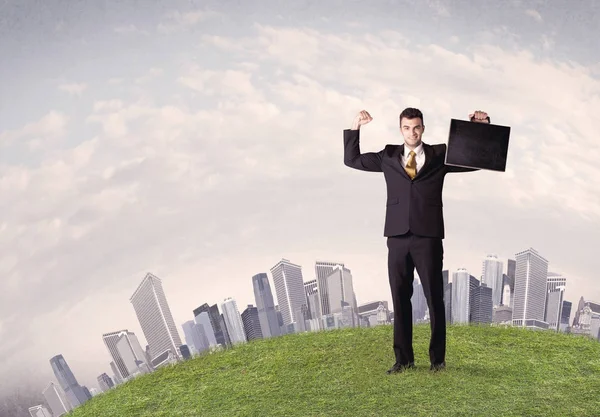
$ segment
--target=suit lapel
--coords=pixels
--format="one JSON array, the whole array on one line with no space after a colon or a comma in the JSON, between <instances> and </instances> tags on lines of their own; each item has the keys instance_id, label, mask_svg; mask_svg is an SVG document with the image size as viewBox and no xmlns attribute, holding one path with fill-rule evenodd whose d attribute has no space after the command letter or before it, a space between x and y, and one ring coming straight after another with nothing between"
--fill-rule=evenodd
<instances>
[{"instance_id":1,"label":"suit lapel","mask_svg":"<svg viewBox=\"0 0 600 417\"><path fill-rule=\"evenodd\" d=\"M433 146L423 143L423 148L425 156L425 160L424 164L421 168L417 173L415 179L419 178L425 174L427 170L431 167L431 162L433 158ZM393 159L397 162L400 167L401 171L406 178L410 180L410 177L406 171L402 163L402 156L404 152L404 144L402 144L397 146L393 154Z\"/></svg>"},{"instance_id":2,"label":"suit lapel","mask_svg":"<svg viewBox=\"0 0 600 417\"><path fill-rule=\"evenodd\" d=\"M414 179L416 179L424 175L428 169L431 165L431 162L433 158L433 147L427 144L423 143L423 148L425 156L425 160L424 164L418 172Z\"/></svg>"},{"instance_id":3,"label":"suit lapel","mask_svg":"<svg viewBox=\"0 0 600 417\"><path fill-rule=\"evenodd\" d=\"M402 158L404 151L404 144L400 144L402 145L397 146L395 151L393 155L393 159L397 162L400 167L400 170L405 177L409 180L411 180L410 176L408 174L405 169L402 162Z\"/></svg>"}]
</instances>

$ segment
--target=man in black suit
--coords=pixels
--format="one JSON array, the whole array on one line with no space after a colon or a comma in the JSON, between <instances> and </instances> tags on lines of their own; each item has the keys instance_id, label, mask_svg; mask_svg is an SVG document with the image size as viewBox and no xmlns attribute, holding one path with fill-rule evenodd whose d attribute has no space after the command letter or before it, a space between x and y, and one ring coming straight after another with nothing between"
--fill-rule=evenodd
<instances>
[{"instance_id":1,"label":"man in black suit","mask_svg":"<svg viewBox=\"0 0 600 417\"><path fill-rule=\"evenodd\" d=\"M373 120L368 112L363 110L356 117L351 128L344 130L344 164L355 169L374 172L383 172L387 187L387 198L384 234L387 238L388 254L388 271L394 311L394 340L393 345L396 361L388 373L396 373L414 367L414 355L412 343L412 306L411 302L415 267L421 279L431 318L431 336L429 348L430 370L437 371L445 368L446 330L443 279L443 251L444 228L442 194L445 173L477 171L474 169L445 165L446 144L429 145L421 141L425 127L422 112L414 108L406 108L399 116L400 130L404 138L404 145L387 144L380 152L360 153L359 128ZM476 111L468 116L472 122L491 123L485 112Z\"/></svg>"}]
</instances>

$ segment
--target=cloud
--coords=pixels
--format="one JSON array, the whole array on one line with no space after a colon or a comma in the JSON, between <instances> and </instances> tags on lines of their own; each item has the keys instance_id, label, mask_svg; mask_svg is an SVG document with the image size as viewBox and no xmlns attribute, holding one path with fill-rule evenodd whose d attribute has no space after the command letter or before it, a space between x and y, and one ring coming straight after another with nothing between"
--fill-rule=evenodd
<instances>
[{"instance_id":1,"label":"cloud","mask_svg":"<svg viewBox=\"0 0 600 417\"><path fill-rule=\"evenodd\" d=\"M87 89L88 85L85 83L72 83L70 84L61 84L59 87L60 90L65 91L73 95L81 96L83 92Z\"/></svg>"},{"instance_id":2,"label":"cloud","mask_svg":"<svg viewBox=\"0 0 600 417\"><path fill-rule=\"evenodd\" d=\"M425 113L426 143L445 142L450 117L464 118L477 107L489 112L494 122L513 127L507 173L483 172L449 176L444 197L448 232L446 267L466 265L475 273L481 265L481 246L508 256L530 244L541 247L559 271L577 279L592 295L593 253L584 243L579 250L542 234L555 228L578 244L597 229L600 207L596 183L599 176L594 109L600 106L600 84L588 67L539 59L524 50L504 50L478 40L459 53L434 44L416 44L402 32L336 34L307 29L255 25L253 36L199 36L203 46L227 57L222 68L187 62L161 72L164 81L182 101L146 88L140 100L104 94L89 102L90 114L72 122L81 130L67 131L67 116L56 111L20 129L0 133L0 143L9 144L38 135L70 136L70 145L41 153L39 163L24 167L16 163L0 165L1 212L0 260L2 334L16 335L14 345L0 344L0 355L12 364L26 361L48 371L47 358L61 350L81 371L83 381L94 386L95 377L109 368L101 333L127 327L143 338L128 298L148 270L162 279L179 329L198 305L232 296L240 306L252 301L251 275L269 269L283 256L303 265L305 281L312 278L316 258L341 259L352 269L359 302L388 297L383 229L385 186L381 175L355 171L343 166L342 132L360 109L368 109L375 119L361 134L362 151L378 151L388 143L398 143L397 116L405 106L419 106ZM192 25L202 19L173 14L170 19ZM55 341L19 350L25 341L51 339ZM490 31L490 42L504 33ZM18 312L19 322L5 319Z\"/></svg>"},{"instance_id":3,"label":"cloud","mask_svg":"<svg viewBox=\"0 0 600 417\"><path fill-rule=\"evenodd\" d=\"M451 15L448 9L443 3L442 1L438 0L427 0L427 4L436 14L436 15L444 17L450 17Z\"/></svg>"},{"instance_id":4,"label":"cloud","mask_svg":"<svg viewBox=\"0 0 600 417\"><path fill-rule=\"evenodd\" d=\"M525 12L525 14L531 17L538 22L543 22L543 19L541 15L537 10L533 9L527 9Z\"/></svg>"},{"instance_id":5,"label":"cloud","mask_svg":"<svg viewBox=\"0 0 600 417\"><path fill-rule=\"evenodd\" d=\"M164 73L163 69L159 68L150 68L146 74L142 76L135 79L135 83L137 84L141 84L146 83L152 80L153 79L158 77Z\"/></svg>"},{"instance_id":6,"label":"cloud","mask_svg":"<svg viewBox=\"0 0 600 417\"><path fill-rule=\"evenodd\" d=\"M223 17L224 15L218 12L211 10L196 10L187 12L175 11L171 11L165 15L165 20L157 25L157 32L164 34L168 34L187 29L200 23L209 20Z\"/></svg>"},{"instance_id":7,"label":"cloud","mask_svg":"<svg viewBox=\"0 0 600 417\"><path fill-rule=\"evenodd\" d=\"M552 49L554 47L555 43L553 39L549 36L545 34L543 35L542 36L542 46L544 50L548 51Z\"/></svg>"},{"instance_id":8,"label":"cloud","mask_svg":"<svg viewBox=\"0 0 600 417\"><path fill-rule=\"evenodd\" d=\"M136 25L132 24L128 24L130 25L118 26L120 27L115 27L114 30L117 33L124 34L128 34L132 33L146 35L144 36L149 36L150 34L148 31L139 29Z\"/></svg>"},{"instance_id":9,"label":"cloud","mask_svg":"<svg viewBox=\"0 0 600 417\"><path fill-rule=\"evenodd\" d=\"M179 77L179 82L184 85L204 95L214 96L217 95L240 96L251 96L260 94L252 84L251 80L252 74L244 71L231 70L219 71L209 70L203 69L197 66L193 66L186 75Z\"/></svg>"},{"instance_id":10,"label":"cloud","mask_svg":"<svg viewBox=\"0 0 600 417\"><path fill-rule=\"evenodd\" d=\"M66 133L66 129L69 118L65 114L55 110L51 110L38 121L29 123L21 128L0 132L0 146L8 146L17 143L24 142L31 150L57 143L56 140L63 138Z\"/></svg>"}]
</instances>

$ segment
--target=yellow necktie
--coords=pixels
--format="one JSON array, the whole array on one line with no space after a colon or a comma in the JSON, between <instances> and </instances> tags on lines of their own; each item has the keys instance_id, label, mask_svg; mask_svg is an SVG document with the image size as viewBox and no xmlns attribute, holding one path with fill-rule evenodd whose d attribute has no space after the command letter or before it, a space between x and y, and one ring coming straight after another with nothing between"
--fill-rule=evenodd
<instances>
[{"instance_id":1,"label":"yellow necktie","mask_svg":"<svg viewBox=\"0 0 600 417\"><path fill-rule=\"evenodd\" d=\"M406 165L405 169L407 173L410 177L413 180L416 175L416 167L415 152L411 150L409 154L409 158Z\"/></svg>"}]
</instances>

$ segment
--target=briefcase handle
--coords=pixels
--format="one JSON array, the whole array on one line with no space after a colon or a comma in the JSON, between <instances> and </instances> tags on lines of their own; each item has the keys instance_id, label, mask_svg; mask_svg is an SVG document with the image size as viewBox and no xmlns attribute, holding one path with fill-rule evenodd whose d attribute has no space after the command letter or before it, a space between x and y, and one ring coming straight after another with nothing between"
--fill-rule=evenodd
<instances>
[{"instance_id":1,"label":"briefcase handle","mask_svg":"<svg viewBox=\"0 0 600 417\"><path fill-rule=\"evenodd\" d=\"M490 122L491 124L491 120L489 116L486 118L489 124ZM473 122L474 118L474 116L469 120L472 122Z\"/></svg>"}]
</instances>

